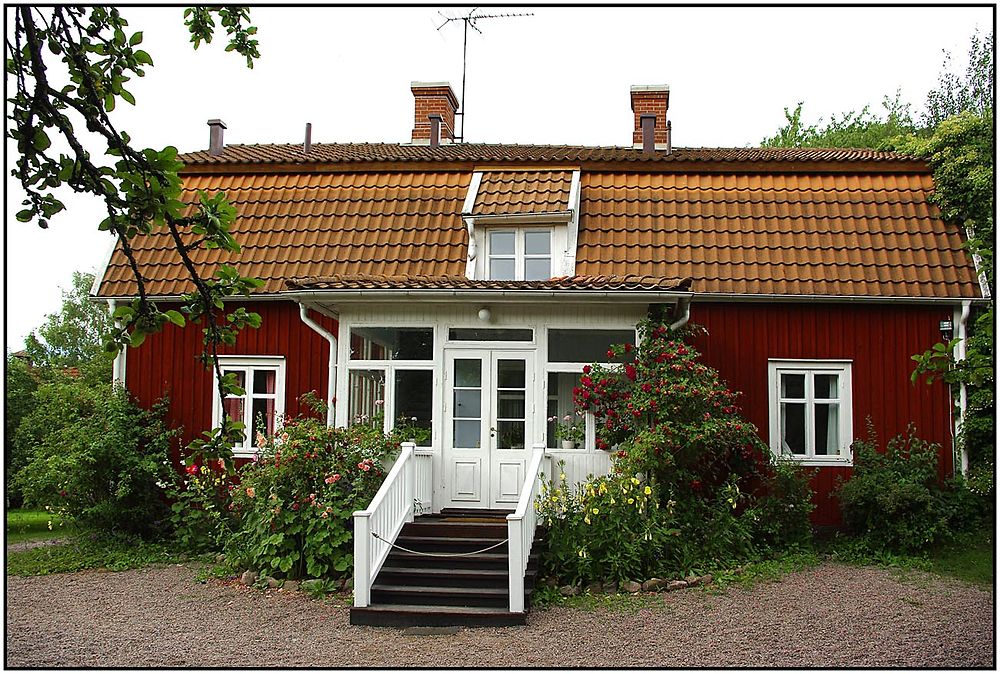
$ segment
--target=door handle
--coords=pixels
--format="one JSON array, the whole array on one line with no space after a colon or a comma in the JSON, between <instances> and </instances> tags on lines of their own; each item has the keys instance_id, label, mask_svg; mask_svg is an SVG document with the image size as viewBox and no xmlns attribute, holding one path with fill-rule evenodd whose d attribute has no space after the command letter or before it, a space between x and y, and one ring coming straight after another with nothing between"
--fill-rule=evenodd
<instances>
[{"instance_id":1,"label":"door handle","mask_svg":"<svg viewBox=\"0 0 1000 674\"><path fill-rule=\"evenodd\" d=\"M496 437L496 432L497 432L496 428L490 427L490 436L492 437Z\"/></svg>"}]
</instances>

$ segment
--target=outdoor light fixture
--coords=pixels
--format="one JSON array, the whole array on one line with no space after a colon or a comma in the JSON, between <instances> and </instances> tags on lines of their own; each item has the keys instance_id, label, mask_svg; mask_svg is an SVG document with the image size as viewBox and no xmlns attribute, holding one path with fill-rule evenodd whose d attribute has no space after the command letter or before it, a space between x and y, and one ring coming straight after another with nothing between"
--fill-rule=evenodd
<instances>
[{"instance_id":1,"label":"outdoor light fixture","mask_svg":"<svg viewBox=\"0 0 1000 674\"><path fill-rule=\"evenodd\" d=\"M953 329L953 325L952 320L946 319L939 322L939 328L942 333L951 333Z\"/></svg>"},{"instance_id":2,"label":"outdoor light fixture","mask_svg":"<svg viewBox=\"0 0 1000 674\"><path fill-rule=\"evenodd\" d=\"M481 307L478 312L478 318L482 321L488 323L491 319L491 310L487 307Z\"/></svg>"}]
</instances>

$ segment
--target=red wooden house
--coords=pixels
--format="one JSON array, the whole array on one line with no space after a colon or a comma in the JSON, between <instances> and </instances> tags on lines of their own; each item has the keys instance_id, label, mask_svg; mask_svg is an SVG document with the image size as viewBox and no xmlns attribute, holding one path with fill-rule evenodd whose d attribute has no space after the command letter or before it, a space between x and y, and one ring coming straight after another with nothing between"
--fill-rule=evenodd
<instances>
[{"instance_id":1,"label":"red wooden house","mask_svg":"<svg viewBox=\"0 0 1000 674\"><path fill-rule=\"evenodd\" d=\"M224 146L221 121L212 120L211 149L182 155L186 196L224 191L240 213L234 232L243 249L236 255L198 249L193 257L205 273L224 262L266 282L248 306L263 316L262 328L245 330L223 357L224 369L244 372L248 394L221 407L214 402L212 374L196 361L201 333L170 327L120 358L115 373L144 404L170 393L172 421L191 439L227 413L254 425L261 414L269 431L282 415L298 414L297 396L314 389L332 401L330 422L340 425L375 411L376 401L385 401L387 427L405 416L428 430L425 446L412 449L418 506L433 511L456 507L520 511L544 455L565 459L571 480L608 467L608 455L594 448L592 420L581 448L557 447L549 418L571 410L571 391L583 364L601 360L609 344L635 339L635 324L660 304L680 323L688 319L709 329L698 348L743 397L743 408L772 450L818 468L816 524L835 524L840 515L829 493L836 477L850 471L852 439L863 436L867 416L884 440L915 422L920 436L941 444L943 473L954 471L952 401L944 384L911 386L912 356L941 339L944 321L961 337L970 305L983 297L960 227L944 222L928 198L934 186L927 164L906 156L872 150L672 148L665 86L632 87L632 143L623 147L529 146L453 142L456 99L447 83L414 83L415 119L410 143ZM190 289L166 233L153 233L132 242L149 292L167 302ZM116 248L93 294L112 303L133 297L136 288L123 255ZM251 456L254 432L236 454Z\"/></svg>"}]
</instances>

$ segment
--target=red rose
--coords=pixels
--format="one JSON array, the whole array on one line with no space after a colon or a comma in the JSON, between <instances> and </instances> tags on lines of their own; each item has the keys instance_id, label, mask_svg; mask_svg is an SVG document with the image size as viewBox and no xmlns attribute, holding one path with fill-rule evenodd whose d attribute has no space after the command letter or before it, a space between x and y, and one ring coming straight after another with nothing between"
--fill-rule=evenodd
<instances>
[{"instance_id":1,"label":"red rose","mask_svg":"<svg viewBox=\"0 0 1000 674\"><path fill-rule=\"evenodd\" d=\"M614 351L609 349L607 352L607 356L609 359L613 359L615 356Z\"/></svg>"},{"instance_id":2,"label":"red rose","mask_svg":"<svg viewBox=\"0 0 1000 674\"><path fill-rule=\"evenodd\" d=\"M585 365L584 367L583 365L583 372L584 374L588 374L591 372L591 368L589 365Z\"/></svg>"},{"instance_id":3,"label":"red rose","mask_svg":"<svg viewBox=\"0 0 1000 674\"><path fill-rule=\"evenodd\" d=\"M629 380L634 381L636 378L636 371L635 367L631 364L627 364L625 367L625 373Z\"/></svg>"},{"instance_id":4,"label":"red rose","mask_svg":"<svg viewBox=\"0 0 1000 674\"><path fill-rule=\"evenodd\" d=\"M625 343L624 348L626 353L631 352L633 348L633 345L629 343Z\"/></svg>"}]
</instances>

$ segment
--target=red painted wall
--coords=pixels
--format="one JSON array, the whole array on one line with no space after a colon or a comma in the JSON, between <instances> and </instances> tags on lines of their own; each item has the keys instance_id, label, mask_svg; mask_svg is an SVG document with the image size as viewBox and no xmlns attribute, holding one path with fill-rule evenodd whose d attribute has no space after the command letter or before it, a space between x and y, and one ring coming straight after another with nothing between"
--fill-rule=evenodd
<instances>
[{"instance_id":1,"label":"red painted wall","mask_svg":"<svg viewBox=\"0 0 1000 674\"><path fill-rule=\"evenodd\" d=\"M166 393L170 396L169 423L175 427L184 427L180 445L186 445L212 426L212 397L215 393L212 374L197 358L202 349L202 330L197 323L181 328L168 324L162 332L151 336L139 348L127 350L126 383L129 390L146 407ZM297 397L309 391L316 391L321 399L326 398L328 371L328 342L301 321L298 305L292 302L249 302L241 305L261 315L263 324L257 329L247 328L240 332L235 345L220 349L220 354L249 355L283 355L286 359L285 382L285 414L294 417L301 412ZM336 335L337 322L315 312L310 312L311 318ZM227 304L227 310L240 306Z\"/></svg>"},{"instance_id":2,"label":"red painted wall","mask_svg":"<svg viewBox=\"0 0 1000 674\"><path fill-rule=\"evenodd\" d=\"M764 441L769 443L768 416L767 362L773 358L806 359L843 359L852 361L854 438L865 438L866 416L872 418L881 445L891 437L905 431L909 422L915 423L919 437L941 444L942 477L952 473L952 457L948 391L944 384L910 383L914 363L909 357L940 341L939 320L951 317L951 308L901 305L829 304L698 303L696 296L691 311L691 322L704 326L710 332L696 341L707 363L718 370L731 387L744 393L740 403L745 415L757 426ZM830 494L839 475L849 476L850 468L822 467L813 482L816 507L812 517L815 524L834 525L840 522L839 507Z\"/></svg>"}]
</instances>

